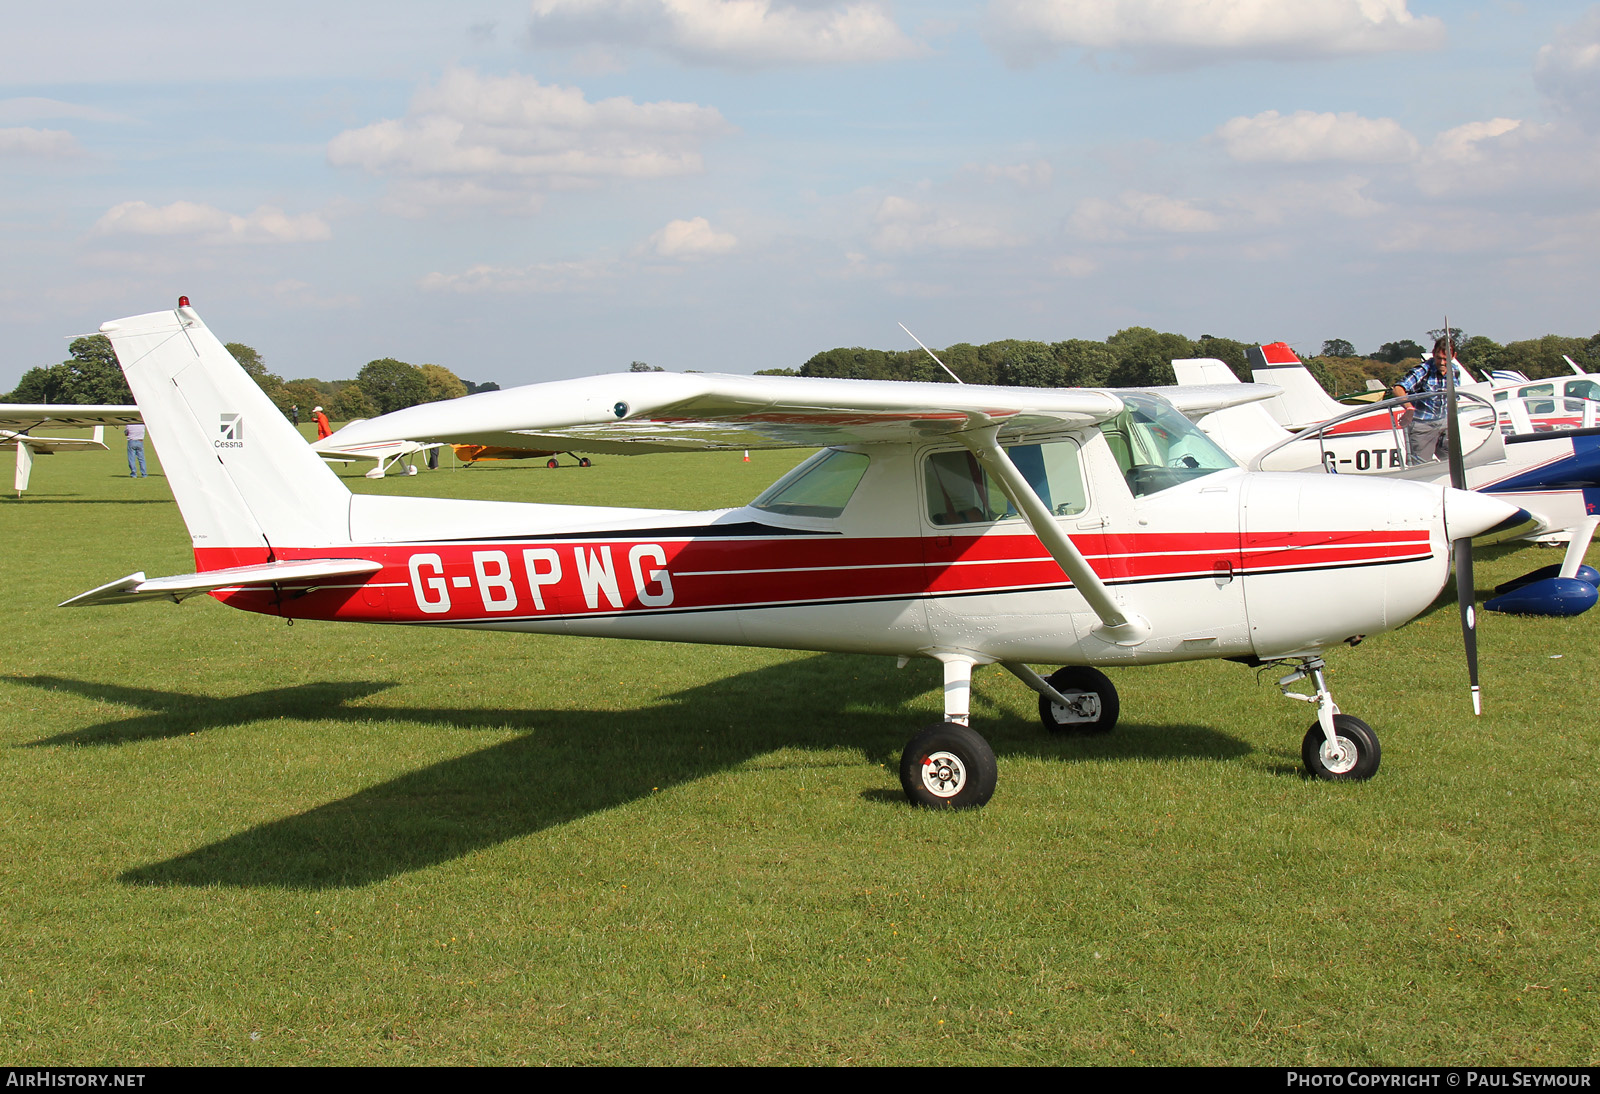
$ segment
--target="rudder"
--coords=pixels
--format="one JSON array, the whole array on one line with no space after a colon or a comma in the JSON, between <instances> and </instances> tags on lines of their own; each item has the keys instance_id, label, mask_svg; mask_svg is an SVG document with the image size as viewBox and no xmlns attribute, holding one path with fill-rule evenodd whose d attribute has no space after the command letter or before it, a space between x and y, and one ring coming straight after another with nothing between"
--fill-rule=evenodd
<instances>
[{"instance_id":1,"label":"rudder","mask_svg":"<svg viewBox=\"0 0 1600 1094\"><path fill-rule=\"evenodd\" d=\"M316 548L349 542L349 492L234 359L183 298L177 309L114 320L102 325L141 411L189 530L200 570L272 558L280 548Z\"/></svg>"}]
</instances>

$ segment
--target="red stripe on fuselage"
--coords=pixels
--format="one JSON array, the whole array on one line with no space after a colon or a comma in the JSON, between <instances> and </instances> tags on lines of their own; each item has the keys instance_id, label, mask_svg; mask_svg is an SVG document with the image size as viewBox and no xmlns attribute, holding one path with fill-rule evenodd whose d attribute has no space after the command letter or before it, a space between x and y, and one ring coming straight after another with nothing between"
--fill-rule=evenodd
<instances>
[{"instance_id":1,"label":"red stripe on fuselage","mask_svg":"<svg viewBox=\"0 0 1600 1094\"><path fill-rule=\"evenodd\" d=\"M354 578L273 588L222 590L212 595L233 607L293 617L376 622L478 622L524 618L693 610L734 609L847 600L911 598L1062 586L1070 583L1042 545L1032 534L991 534L982 536L763 538L417 543L276 551L279 560L328 557L372 559L385 567L364 581ZM1119 583L1210 576L1224 567L1234 574L1405 561L1432 553L1425 530L1257 533L1203 533L1081 534L1072 538L1104 581ZM202 571L266 561L266 550L197 548L196 559Z\"/></svg>"}]
</instances>

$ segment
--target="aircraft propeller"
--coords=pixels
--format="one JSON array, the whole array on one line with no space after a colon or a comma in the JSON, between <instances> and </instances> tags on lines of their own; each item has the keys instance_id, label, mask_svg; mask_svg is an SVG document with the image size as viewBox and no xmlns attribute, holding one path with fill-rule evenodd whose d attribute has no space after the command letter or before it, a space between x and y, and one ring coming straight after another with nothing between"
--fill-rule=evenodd
<instances>
[{"instance_id":1,"label":"aircraft propeller","mask_svg":"<svg viewBox=\"0 0 1600 1094\"><path fill-rule=\"evenodd\" d=\"M1457 597L1474 714L1481 715L1481 697L1477 654L1475 589L1471 537L1454 540ZM1446 411L1450 484L1455 490L1467 490L1457 404L1456 379L1450 328L1446 319L1444 333L1444 346L1451 359L1446 362Z\"/></svg>"}]
</instances>

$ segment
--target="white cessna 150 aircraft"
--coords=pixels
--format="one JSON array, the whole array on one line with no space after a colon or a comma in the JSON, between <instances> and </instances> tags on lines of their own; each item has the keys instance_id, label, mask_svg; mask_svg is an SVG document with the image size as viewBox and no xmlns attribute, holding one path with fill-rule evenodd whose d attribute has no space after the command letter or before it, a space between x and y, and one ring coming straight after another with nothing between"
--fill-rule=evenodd
<instances>
[{"instance_id":1,"label":"white cessna 150 aircraft","mask_svg":"<svg viewBox=\"0 0 1600 1094\"><path fill-rule=\"evenodd\" d=\"M1167 401L1147 393L639 372L552 382L411 408L347 429L358 443L400 438L602 452L826 446L747 505L730 510L692 512L351 495L222 347L184 298L176 308L103 325L145 415L193 540L199 573L151 580L140 572L66 601L74 606L209 594L231 606L283 617L477 628L927 657L943 663L945 720L916 734L902 755L901 783L914 804L975 807L990 799L997 775L993 750L967 725L972 668L999 662L1040 694L1040 717L1049 731L1109 731L1120 710L1114 686L1098 668L1211 658L1287 665L1279 687L1317 708L1302 754L1310 773L1327 779L1367 779L1379 768L1379 742L1365 722L1340 712L1324 681L1324 649L1402 625L1431 603L1449 573L1449 546L1516 515L1506 502L1434 485L1243 471ZM1191 413L1269 392L1235 386L1182 397ZM1044 679L1030 664L1067 665ZM1309 676L1314 695L1290 690Z\"/></svg>"}]
</instances>

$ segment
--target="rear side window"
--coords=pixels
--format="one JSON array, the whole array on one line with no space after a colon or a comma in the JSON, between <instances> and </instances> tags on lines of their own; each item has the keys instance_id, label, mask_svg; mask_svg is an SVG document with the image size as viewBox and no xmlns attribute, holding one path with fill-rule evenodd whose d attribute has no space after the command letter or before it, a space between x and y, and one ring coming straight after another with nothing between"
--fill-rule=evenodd
<instances>
[{"instance_id":1,"label":"rear side window","mask_svg":"<svg viewBox=\"0 0 1600 1094\"><path fill-rule=\"evenodd\" d=\"M965 449L933 453L925 461L925 490L930 523L941 526L990 522L1017 517L1019 513L1006 497L998 481L984 471L973 454ZM1079 465L1077 444L1066 441L1006 446L1007 454L1044 503L1055 515L1070 515L1085 511L1086 494Z\"/></svg>"},{"instance_id":2,"label":"rear side window","mask_svg":"<svg viewBox=\"0 0 1600 1094\"><path fill-rule=\"evenodd\" d=\"M752 508L780 515L831 518L840 516L860 482L870 461L866 454L829 448L801 464L770 487L751 503Z\"/></svg>"}]
</instances>

